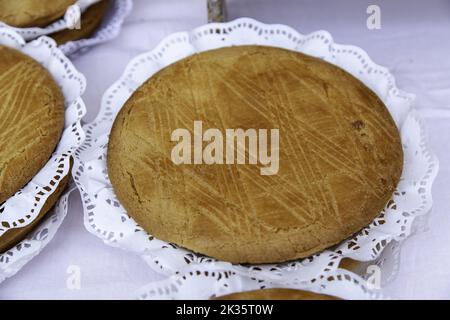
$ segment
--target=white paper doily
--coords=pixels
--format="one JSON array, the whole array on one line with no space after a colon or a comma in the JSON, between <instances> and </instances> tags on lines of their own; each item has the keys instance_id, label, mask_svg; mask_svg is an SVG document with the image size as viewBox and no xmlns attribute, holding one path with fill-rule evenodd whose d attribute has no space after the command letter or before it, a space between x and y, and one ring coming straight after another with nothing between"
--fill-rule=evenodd
<instances>
[{"instance_id":1,"label":"white paper doily","mask_svg":"<svg viewBox=\"0 0 450 320\"><path fill-rule=\"evenodd\" d=\"M392 76L387 69L375 64L362 49L352 46L335 44L329 32L319 31L303 36L291 28L283 25L267 25L248 18L243 18L227 23L208 24L190 31L173 34L162 41L156 48L133 59L120 79L110 87L104 95L100 111L95 121L85 127L87 134L85 142L75 155L74 179L81 193L85 212L85 225L88 230L102 239L106 244L134 252L139 255L155 270L172 277L162 282L150 284L138 292L138 298L206 298L216 295L254 289L258 287L290 287L332 294L344 298L375 298L379 296L363 278L371 276L371 271L358 274L338 268L340 261L346 257L379 265L383 271L381 282L389 278L396 269L396 258L390 258L395 253L398 243L410 235L415 218L425 214L431 209L431 186L438 169L438 160L428 148L423 127L416 113L412 109L413 96L398 89ZM118 112L129 97L145 80L162 68L194 53L226 46L249 44L269 45L297 51L321 58L342 68L353 74L378 94L387 106L401 132L405 158L404 171L399 185L393 199L373 222L356 235L335 247L303 260L275 265L243 266L220 261L198 255L150 236L130 218L116 198L107 174L106 157L108 138L112 124Z\"/></svg>"},{"instance_id":2,"label":"white paper doily","mask_svg":"<svg viewBox=\"0 0 450 320\"><path fill-rule=\"evenodd\" d=\"M126 17L128 16L132 9L133 4L132 0L110 0L110 5L101 25L91 37L66 43L60 46L60 49L67 55L77 55L83 53L91 47L114 39L120 32L123 23Z\"/></svg>"},{"instance_id":3,"label":"white paper doily","mask_svg":"<svg viewBox=\"0 0 450 320\"><path fill-rule=\"evenodd\" d=\"M75 188L74 186L61 196L54 207L30 234L27 235L25 239L6 252L0 255L0 283L17 273L22 267L42 251L53 238L65 217L67 213L69 195Z\"/></svg>"},{"instance_id":4,"label":"white paper doily","mask_svg":"<svg viewBox=\"0 0 450 320\"><path fill-rule=\"evenodd\" d=\"M22 36L27 41L31 40L43 35L48 35L52 33L66 29L70 24L71 19L70 18L70 11L71 7L69 7L67 12L65 16L45 27L37 27L21 28L9 26L8 27L12 29ZM83 12L90 6L101 0L78 0L75 4L80 8L81 12ZM7 26L7 24L0 22L0 26L2 25Z\"/></svg>"},{"instance_id":5,"label":"white paper doily","mask_svg":"<svg viewBox=\"0 0 450 320\"><path fill-rule=\"evenodd\" d=\"M47 163L28 184L0 205L0 236L10 229L23 227L34 221L48 198L57 188L61 180L70 173L70 159L75 151L81 144L85 137L80 121L86 112L85 106L81 98L86 86L86 81L83 75L79 73L71 63L56 46L56 42L44 36L26 44L24 39L12 29L0 26L0 44L16 49L33 58L46 68L60 87L65 99L65 121L63 133L55 150ZM6 255L11 256L14 250L5 252L2 256Z\"/></svg>"}]
</instances>

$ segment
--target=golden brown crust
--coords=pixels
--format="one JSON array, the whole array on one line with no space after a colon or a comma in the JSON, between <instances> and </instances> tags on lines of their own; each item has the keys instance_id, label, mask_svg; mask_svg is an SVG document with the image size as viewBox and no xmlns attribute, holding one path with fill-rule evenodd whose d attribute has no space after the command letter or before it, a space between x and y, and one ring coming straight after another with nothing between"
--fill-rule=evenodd
<instances>
[{"instance_id":1,"label":"golden brown crust","mask_svg":"<svg viewBox=\"0 0 450 320\"><path fill-rule=\"evenodd\" d=\"M74 41L89 37L91 35L95 32L102 22L104 16L107 11L109 4L109 0L103 0L91 6L82 14L81 19L81 28L71 30L67 29L54 33L49 36L56 41L59 46L70 41Z\"/></svg>"},{"instance_id":2,"label":"golden brown crust","mask_svg":"<svg viewBox=\"0 0 450 320\"><path fill-rule=\"evenodd\" d=\"M60 138L64 124L64 98L59 87L45 68L41 66L38 62L14 49L0 46L0 193L0 203L7 199L26 184L48 161Z\"/></svg>"},{"instance_id":3,"label":"golden brown crust","mask_svg":"<svg viewBox=\"0 0 450 320\"><path fill-rule=\"evenodd\" d=\"M339 264L339 268L344 269L351 271L354 271L361 267L361 263L362 264L360 261L354 260L350 258L345 258L341 260Z\"/></svg>"},{"instance_id":4,"label":"golden brown crust","mask_svg":"<svg viewBox=\"0 0 450 320\"><path fill-rule=\"evenodd\" d=\"M9 25L16 27L43 27L60 18L64 15L68 7L76 2L76 0L0 0L0 21L4 22Z\"/></svg>"},{"instance_id":5,"label":"golden brown crust","mask_svg":"<svg viewBox=\"0 0 450 320\"><path fill-rule=\"evenodd\" d=\"M108 152L108 170L115 192L129 214L148 232L158 238L215 258L236 263L274 263L306 257L338 243L370 223L382 210L392 195L402 172L403 156L399 133L387 109L378 97L361 82L346 72L322 60L284 49L257 46L241 46L215 50L192 56L158 72L134 93L119 113L112 128ZM280 168L277 175L261 176L258 165L175 165L169 156L176 142L170 142L171 133L178 128L192 129L194 120L202 120L204 128L218 128L223 132L228 128L280 129Z\"/></svg>"},{"instance_id":6,"label":"golden brown crust","mask_svg":"<svg viewBox=\"0 0 450 320\"><path fill-rule=\"evenodd\" d=\"M340 300L337 298L332 296L314 293L300 290L288 289L261 289L263 290L258 290L236 293L230 294L225 296L217 297L216 300Z\"/></svg>"},{"instance_id":7,"label":"golden brown crust","mask_svg":"<svg viewBox=\"0 0 450 320\"><path fill-rule=\"evenodd\" d=\"M24 239L38 224L53 207L63 192L66 188L68 184L71 169L69 172L64 178L62 178L56 189L47 199L39 214L33 222L22 228L10 229L0 236L0 253L4 252L8 250ZM71 167L73 162L71 158Z\"/></svg>"}]
</instances>

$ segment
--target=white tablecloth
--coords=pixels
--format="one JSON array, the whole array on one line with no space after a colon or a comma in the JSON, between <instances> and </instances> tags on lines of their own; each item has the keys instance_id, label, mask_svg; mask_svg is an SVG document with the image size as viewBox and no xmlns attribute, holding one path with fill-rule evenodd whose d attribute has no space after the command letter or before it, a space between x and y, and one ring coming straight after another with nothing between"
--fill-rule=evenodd
<instances>
[{"instance_id":1,"label":"white tablecloth","mask_svg":"<svg viewBox=\"0 0 450 320\"><path fill-rule=\"evenodd\" d=\"M388 67L396 77L399 87L407 91L417 94L417 107L425 119L432 145L440 160L440 171L434 186L434 208L429 218L428 230L412 237L405 242L402 248L400 269L397 278L386 287L386 294L400 298L450 298L450 188L450 170L447 166L450 156L449 148L450 138L450 2L445 0L422 1L418 0L389 1L343 0L338 1L252 0L228 0L228 18L233 19L244 15L268 23L288 24L302 33L323 29L330 31L337 42L357 45L365 49L375 62ZM78 193L74 192L71 197L68 216L54 239L42 253L35 258L16 275L0 285L0 299L107 299L128 298L140 287L162 277L151 271L144 262L132 254L105 245L97 238L86 231L83 226L82 209ZM98 46L73 62L88 79L88 88L84 97L88 110L86 121L91 121L97 113L102 94L120 75L131 58L156 46L161 39L170 33L191 29L207 22L206 0L135 0L134 10L127 20L120 36L112 42ZM369 30L366 25L367 14L366 9L372 3L381 7L381 30ZM67 283L71 266L80 269L81 285L79 289L70 289Z\"/></svg>"}]
</instances>

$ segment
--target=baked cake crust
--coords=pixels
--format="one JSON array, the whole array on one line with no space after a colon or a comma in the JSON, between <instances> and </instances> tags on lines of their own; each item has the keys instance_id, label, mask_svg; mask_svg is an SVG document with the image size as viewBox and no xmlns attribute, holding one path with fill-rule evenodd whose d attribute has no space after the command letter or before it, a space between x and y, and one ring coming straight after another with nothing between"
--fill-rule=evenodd
<instances>
[{"instance_id":1,"label":"baked cake crust","mask_svg":"<svg viewBox=\"0 0 450 320\"><path fill-rule=\"evenodd\" d=\"M249 291L237 293L222 296L215 298L218 300L338 300L338 298L332 296L320 294L315 293L301 290L289 289L280 288L280 289L275 288L271 289L265 289Z\"/></svg>"},{"instance_id":2,"label":"baked cake crust","mask_svg":"<svg viewBox=\"0 0 450 320\"><path fill-rule=\"evenodd\" d=\"M31 180L49 159L59 140L64 126L64 98L60 89L47 70L34 60L18 51L4 46L0 46L0 194L0 203L6 200Z\"/></svg>"},{"instance_id":3,"label":"baked cake crust","mask_svg":"<svg viewBox=\"0 0 450 320\"><path fill-rule=\"evenodd\" d=\"M158 238L215 258L235 263L275 263L307 257L340 242L369 224L385 207L400 179L403 163L403 155L399 132L389 112L380 99L360 81L340 68L316 58L284 49L258 46L239 46L219 49L197 54L173 64L154 75L131 96L118 115L112 128L108 150L108 172L117 197L131 216L148 232ZM176 143L171 141L171 133L180 127L192 131L193 120L203 120L203 128L217 128L223 132L229 128L280 129L280 167L277 175L261 176L256 165L175 165L171 160L171 150Z\"/></svg>"},{"instance_id":4,"label":"baked cake crust","mask_svg":"<svg viewBox=\"0 0 450 320\"><path fill-rule=\"evenodd\" d=\"M0 0L0 20L11 26L18 27L40 27L45 26L58 19L64 15L68 7L76 2L76 0Z\"/></svg>"}]
</instances>

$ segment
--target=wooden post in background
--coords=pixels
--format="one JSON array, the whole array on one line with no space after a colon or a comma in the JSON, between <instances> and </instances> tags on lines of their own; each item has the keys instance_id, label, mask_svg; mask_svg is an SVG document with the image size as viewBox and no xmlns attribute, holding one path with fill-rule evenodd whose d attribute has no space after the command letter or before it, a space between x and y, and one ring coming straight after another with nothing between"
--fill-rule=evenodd
<instances>
[{"instance_id":1,"label":"wooden post in background","mask_svg":"<svg viewBox=\"0 0 450 320\"><path fill-rule=\"evenodd\" d=\"M225 0L207 0L208 6L208 22L222 22L226 21L226 15Z\"/></svg>"}]
</instances>

